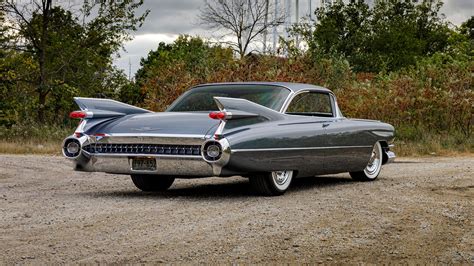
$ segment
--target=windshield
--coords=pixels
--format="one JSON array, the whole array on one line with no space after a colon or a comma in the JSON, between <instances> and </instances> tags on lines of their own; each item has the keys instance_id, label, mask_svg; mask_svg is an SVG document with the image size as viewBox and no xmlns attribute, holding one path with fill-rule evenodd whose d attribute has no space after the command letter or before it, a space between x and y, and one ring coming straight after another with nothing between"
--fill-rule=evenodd
<instances>
[{"instance_id":1,"label":"windshield","mask_svg":"<svg viewBox=\"0 0 474 266\"><path fill-rule=\"evenodd\" d=\"M205 86L192 89L181 96L169 107L168 111L173 112L206 111L216 111L218 108L213 98L214 96L222 97L239 98L246 99L274 110L279 111L281 108L290 92L289 89L282 87L270 85L217 85Z\"/></svg>"}]
</instances>

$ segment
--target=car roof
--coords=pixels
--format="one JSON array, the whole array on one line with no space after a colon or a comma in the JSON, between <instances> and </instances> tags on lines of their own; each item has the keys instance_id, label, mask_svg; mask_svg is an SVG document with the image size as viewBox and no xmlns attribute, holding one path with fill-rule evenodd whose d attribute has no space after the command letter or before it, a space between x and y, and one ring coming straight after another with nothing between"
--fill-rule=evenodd
<instances>
[{"instance_id":1,"label":"car roof","mask_svg":"<svg viewBox=\"0 0 474 266\"><path fill-rule=\"evenodd\" d=\"M195 88L207 86L212 86L233 85L256 85L277 86L286 88L295 93L302 90L314 90L328 92L332 92L328 89L323 87L310 84L299 83L283 82L225 82L221 83L212 83L202 84L192 87Z\"/></svg>"}]
</instances>

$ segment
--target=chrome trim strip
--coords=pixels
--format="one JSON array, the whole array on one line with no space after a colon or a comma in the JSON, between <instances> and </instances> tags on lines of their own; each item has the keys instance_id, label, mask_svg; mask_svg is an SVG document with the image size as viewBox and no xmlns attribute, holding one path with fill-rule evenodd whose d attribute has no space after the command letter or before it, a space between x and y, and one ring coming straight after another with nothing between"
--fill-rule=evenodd
<instances>
[{"instance_id":1,"label":"chrome trim strip","mask_svg":"<svg viewBox=\"0 0 474 266\"><path fill-rule=\"evenodd\" d=\"M87 120L83 119L82 119L75 131L75 132L82 133L84 132L84 129L87 123Z\"/></svg>"},{"instance_id":2,"label":"chrome trim strip","mask_svg":"<svg viewBox=\"0 0 474 266\"><path fill-rule=\"evenodd\" d=\"M280 111L280 113L285 114L288 107L292 100L298 95L302 93L315 92L327 93L331 96L331 100L333 101L335 110L333 118L344 118L341 111L340 110L337 101L337 99L334 93L330 91L325 91L319 90L316 88L306 88L308 89L303 89L296 92L290 93L284 103Z\"/></svg>"},{"instance_id":3,"label":"chrome trim strip","mask_svg":"<svg viewBox=\"0 0 474 266\"><path fill-rule=\"evenodd\" d=\"M226 120L221 120L215 132L214 133L212 138L214 139L216 136L220 136L219 137L223 135L223 132L226 124Z\"/></svg>"},{"instance_id":4,"label":"chrome trim strip","mask_svg":"<svg viewBox=\"0 0 474 266\"><path fill-rule=\"evenodd\" d=\"M296 93L292 90L290 90L290 92L285 100L282 105L279 111L280 113L284 114L289 104L293 98L295 94Z\"/></svg>"},{"instance_id":5,"label":"chrome trim strip","mask_svg":"<svg viewBox=\"0 0 474 266\"><path fill-rule=\"evenodd\" d=\"M202 159L201 155L181 155L161 154L146 154L120 153L116 154L112 153L90 153L86 151L82 150L83 153L88 155L92 157L152 157L159 158L157 157L170 158L186 158L190 159L194 158L195 159Z\"/></svg>"},{"instance_id":6,"label":"chrome trim strip","mask_svg":"<svg viewBox=\"0 0 474 266\"><path fill-rule=\"evenodd\" d=\"M140 133L139 133L117 133L113 134L109 134L103 137L97 137L91 136L92 140L91 143L106 144L150 144L173 145L200 145L206 140L205 135L189 135L167 134Z\"/></svg>"},{"instance_id":7,"label":"chrome trim strip","mask_svg":"<svg viewBox=\"0 0 474 266\"><path fill-rule=\"evenodd\" d=\"M259 151L257 152L264 151L279 151L298 150L313 150L332 149L338 149L357 148L370 148L373 146L367 146L363 145L365 146L340 146L320 147L308 147L288 148L272 148L252 149L233 149L232 148L231 153L244 152L250 152Z\"/></svg>"},{"instance_id":8,"label":"chrome trim strip","mask_svg":"<svg viewBox=\"0 0 474 266\"><path fill-rule=\"evenodd\" d=\"M93 112L91 111L86 110L88 109L83 110L86 111L86 115L85 119L92 119L93 117Z\"/></svg>"},{"instance_id":9,"label":"chrome trim strip","mask_svg":"<svg viewBox=\"0 0 474 266\"><path fill-rule=\"evenodd\" d=\"M113 137L161 137L180 138L188 138L205 139L205 134L174 134L154 133L110 133L112 134L108 134L108 136Z\"/></svg>"}]
</instances>

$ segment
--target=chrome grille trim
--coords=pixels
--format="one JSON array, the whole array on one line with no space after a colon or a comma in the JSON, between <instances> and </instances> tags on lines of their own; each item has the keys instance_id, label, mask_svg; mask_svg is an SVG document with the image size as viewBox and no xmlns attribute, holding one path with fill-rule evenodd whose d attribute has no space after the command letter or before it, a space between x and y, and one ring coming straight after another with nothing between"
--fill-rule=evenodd
<instances>
[{"instance_id":1,"label":"chrome grille trim","mask_svg":"<svg viewBox=\"0 0 474 266\"><path fill-rule=\"evenodd\" d=\"M176 156L201 156L201 145L172 145L150 144L121 144L99 143L93 143L83 147L83 150L88 153L96 155L103 154L130 155L153 155Z\"/></svg>"}]
</instances>

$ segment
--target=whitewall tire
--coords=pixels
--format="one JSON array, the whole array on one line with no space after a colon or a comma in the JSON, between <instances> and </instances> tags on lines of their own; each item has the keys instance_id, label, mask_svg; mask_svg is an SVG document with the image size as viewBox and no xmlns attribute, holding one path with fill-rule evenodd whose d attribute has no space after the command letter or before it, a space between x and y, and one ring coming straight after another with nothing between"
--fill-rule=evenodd
<instances>
[{"instance_id":1,"label":"whitewall tire","mask_svg":"<svg viewBox=\"0 0 474 266\"><path fill-rule=\"evenodd\" d=\"M276 196L284 194L288 189L291 184L294 175L294 171L290 170L284 171L276 171L268 173L263 175L250 177L250 183L253 188L257 193L268 196Z\"/></svg>"},{"instance_id":2,"label":"whitewall tire","mask_svg":"<svg viewBox=\"0 0 474 266\"><path fill-rule=\"evenodd\" d=\"M372 181L376 179L381 171L383 158L383 151L380 143L378 141L374 146L371 153L371 156L369 160L367 165L363 171L357 172L350 172L351 177L355 180L366 181Z\"/></svg>"}]
</instances>

